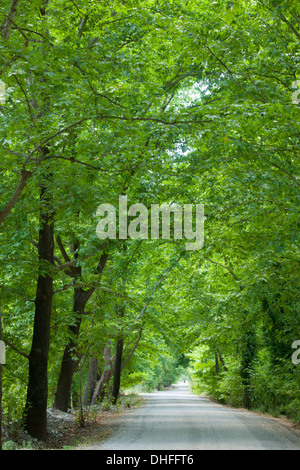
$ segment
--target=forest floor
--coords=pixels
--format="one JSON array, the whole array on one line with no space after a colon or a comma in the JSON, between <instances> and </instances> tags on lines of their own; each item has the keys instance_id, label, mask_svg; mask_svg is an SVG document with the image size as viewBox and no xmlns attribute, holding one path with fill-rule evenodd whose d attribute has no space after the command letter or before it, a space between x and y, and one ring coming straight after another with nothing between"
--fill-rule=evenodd
<instances>
[{"instance_id":1,"label":"forest floor","mask_svg":"<svg viewBox=\"0 0 300 470\"><path fill-rule=\"evenodd\" d=\"M122 395L117 406L111 406L107 409L102 406L97 406L85 412L85 421L84 426L79 426L79 416L77 411L64 412L51 408L47 410L48 428L48 442L42 443L31 437L25 432L19 429L15 425L5 429L3 433L3 450L71 450L77 446L83 444L87 445L92 442L100 442L107 438L114 430L117 426L119 418L144 403L144 399L140 396L136 394L130 395Z\"/></svg>"}]
</instances>

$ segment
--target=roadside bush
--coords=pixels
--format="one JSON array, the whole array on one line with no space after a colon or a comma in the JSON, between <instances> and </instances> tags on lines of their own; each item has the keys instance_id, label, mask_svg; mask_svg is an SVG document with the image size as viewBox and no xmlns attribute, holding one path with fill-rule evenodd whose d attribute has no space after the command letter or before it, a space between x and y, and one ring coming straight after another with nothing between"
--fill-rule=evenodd
<instances>
[{"instance_id":1,"label":"roadside bush","mask_svg":"<svg viewBox=\"0 0 300 470\"><path fill-rule=\"evenodd\" d=\"M274 368L269 364L265 362L265 357L261 355L259 359L256 363L252 377L252 385L254 392L253 399L254 401L253 406L257 409L275 415L283 414L290 418L296 422L300 422L300 368L296 366L291 362L282 361L279 365Z\"/></svg>"},{"instance_id":2,"label":"roadside bush","mask_svg":"<svg viewBox=\"0 0 300 470\"><path fill-rule=\"evenodd\" d=\"M220 380L218 382L218 399L223 403L228 404L232 406L242 406L243 395L244 393L244 388L242 384L242 378L240 374L240 363L236 360L232 359L228 359L228 371L222 372Z\"/></svg>"}]
</instances>

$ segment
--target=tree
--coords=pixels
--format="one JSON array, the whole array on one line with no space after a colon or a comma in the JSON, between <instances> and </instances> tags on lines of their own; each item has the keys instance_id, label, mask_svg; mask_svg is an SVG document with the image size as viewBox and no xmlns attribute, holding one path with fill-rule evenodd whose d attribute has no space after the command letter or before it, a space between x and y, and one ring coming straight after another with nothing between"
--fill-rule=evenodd
<instances>
[{"instance_id":1,"label":"tree","mask_svg":"<svg viewBox=\"0 0 300 470\"><path fill-rule=\"evenodd\" d=\"M26 407L24 412L26 429L30 435L44 441L47 436L47 418L46 414L48 398L48 354L50 338L50 323L52 307L53 289L53 279L51 270L53 266L54 246L54 216L49 188L45 181L41 187L41 225L39 231L38 253L40 263L35 302L35 310L33 334L31 350L29 354L29 377L27 391Z\"/></svg>"},{"instance_id":2,"label":"tree","mask_svg":"<svg viewBox=\"0 0 300 470\"><path fill-rule=\"evenodd\" d=\"M61 368L56 391L54 406L63 411L67 411L70 407L70 401L72 380L78 361L76 358L76 345L81 323L82 317L85 313L85 307L88 301L94 292L96 288L83 289L85 288L75 286L74 290L73 311L73 323L69 325L69 341L65 348L62 360ZM104 252L101 256L98 264L96 270L100 276L108 259L108 254ZM81 268L79 267L72 271L71 272L71 276L76 276L78 281L81 276Z\"/></svg>"}]
</instances>

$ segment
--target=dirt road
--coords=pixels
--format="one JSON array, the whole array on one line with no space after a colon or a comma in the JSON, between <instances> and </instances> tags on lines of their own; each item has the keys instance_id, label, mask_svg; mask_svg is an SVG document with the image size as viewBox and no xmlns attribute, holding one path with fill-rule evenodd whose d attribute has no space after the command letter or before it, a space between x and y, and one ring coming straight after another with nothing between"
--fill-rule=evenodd
<instances>
[{"instance_id":1,"label":"dirt road","mask_svg":"<svg viewBox=\"0 0 300 470\"><path fill-rule=\"evenodd\" d=\"M211 450L300 450L300 433L285 425L278 419L264 417L244 410L236 409L217 404L205 398L199 397L190 393L186 384L178 384L175 389L143 395L147 398L145 405L121 417L118 429L104 442L83 448L89 450Z\"/></svg>"}]
</instances>

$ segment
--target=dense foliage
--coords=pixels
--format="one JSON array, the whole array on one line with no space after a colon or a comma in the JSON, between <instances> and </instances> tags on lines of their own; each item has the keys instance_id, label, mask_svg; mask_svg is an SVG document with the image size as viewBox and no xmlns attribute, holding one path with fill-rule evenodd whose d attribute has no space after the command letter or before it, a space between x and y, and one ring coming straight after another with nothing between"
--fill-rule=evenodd
<instances>
[{"instance_id":1,"label":"dense foliage","mask_svg":"<svg viewBox=\"0 0 300 470\"><path fill-rule=\"evenodd\" d=\"M2 338L6 344L7 363L3 368L3 412L5 423L21 419L31 434L45 440L47 426L43 420L32 426L37 403L64 409L101 401L105 395L117 401L120 390L142 385L148 389L161 388L189 374L192 389L227 403L282 414L300 421L300 373L298 357L292 362L294 342L300 339L299 292L299 176L299 103L291 98L299 72L299 6L291 0L256 0L229 2L200 0L82 1L39 0L20 2L1 2L0 77L7 91L0 107L0 162L1 178L0 207L1 241L0 250ZM96 209L103 202L118 208L120 195L127 195L128 206L140 202L150 209L152 203L205 204L205 242L202 250L186 251L185 240L145 239L98 239ZM39 396L33 394L35 379L41 376Z\"/></svg>"}]
</instances>

